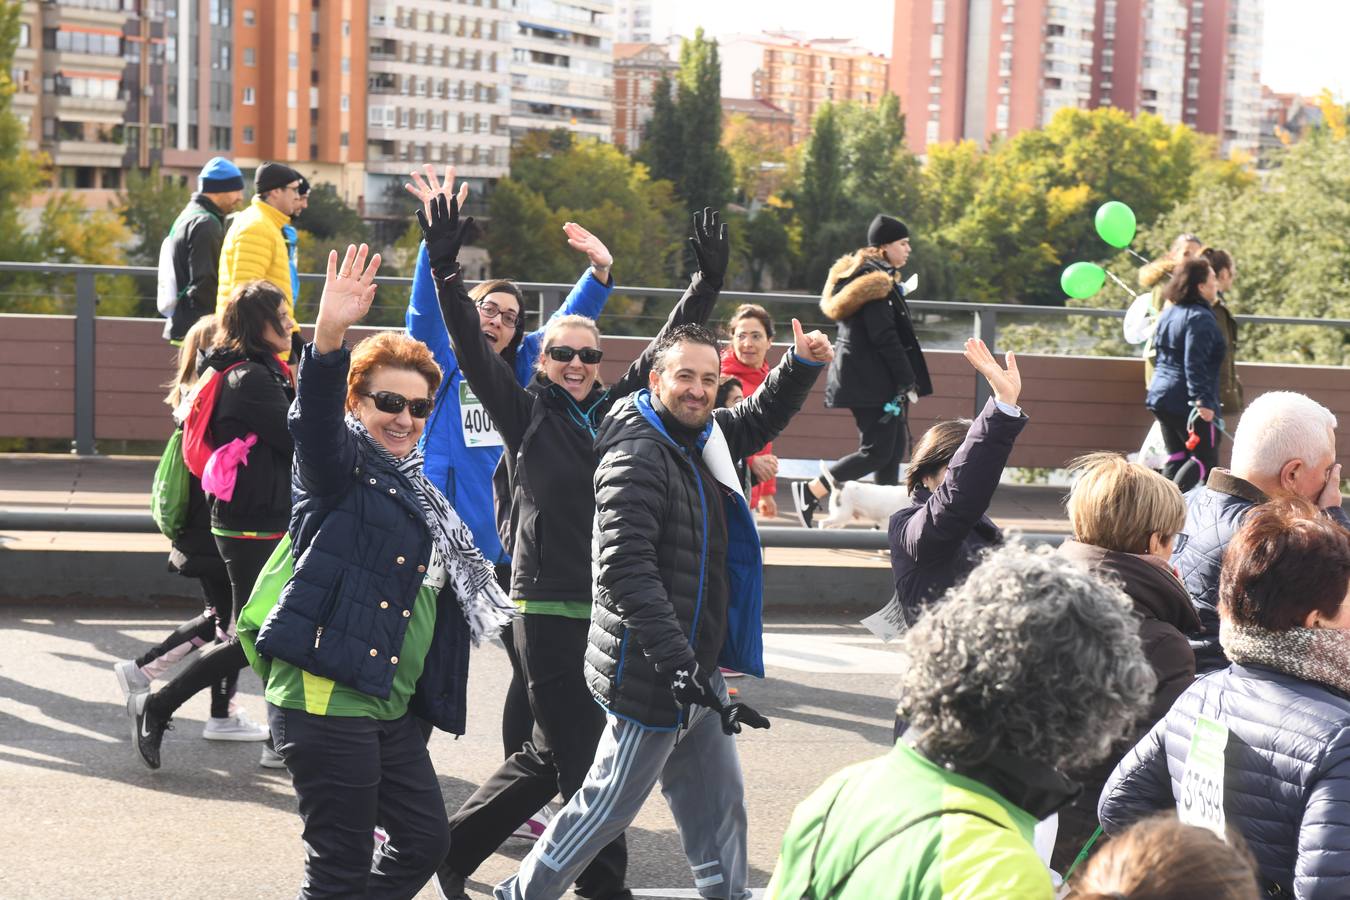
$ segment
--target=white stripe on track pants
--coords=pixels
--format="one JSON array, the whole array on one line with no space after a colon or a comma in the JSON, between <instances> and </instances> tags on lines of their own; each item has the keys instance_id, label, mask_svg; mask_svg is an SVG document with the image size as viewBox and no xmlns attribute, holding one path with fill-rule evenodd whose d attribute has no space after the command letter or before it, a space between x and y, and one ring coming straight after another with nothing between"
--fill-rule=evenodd
<instances>
[{"instance_id":1,"label":"white stripe on track pants","mask_svg":"<svg viewBox=\"0 0 1350 900\"><path fill-rule=\"evenodd\" d=\"M679 830L696 888L702 897L744 900L752 895L747 888L747 822L742 775L734 738L723 733L719 716L704 707L692 707L689 728L674 732L652 730L610 714L593 763L582 787L560 811L523 861L519 873L500 883L495 890L496 900L559 900L594 855L616 838L635 818L658 780ZM725 700L725 685L717 684Z\"/></svg>"}]
</instances>

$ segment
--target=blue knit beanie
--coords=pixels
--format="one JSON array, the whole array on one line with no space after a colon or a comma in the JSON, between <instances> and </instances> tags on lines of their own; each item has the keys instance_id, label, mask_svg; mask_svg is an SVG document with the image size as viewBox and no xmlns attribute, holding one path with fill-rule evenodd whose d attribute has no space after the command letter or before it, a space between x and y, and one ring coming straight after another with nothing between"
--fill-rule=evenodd
<instances>
[{"instance_id":1,"label":"blue knit beanie","mask_svg":"<svg viewBox=\"0 0 1350 900\"><path fill-rule=\"evenodd\" d=\"M200 172L198 190L203 193L224 193L237 190L242 192L244 183L241 170L229 160L219 156L213 158L207 162Z\"/></svg>"}]
</instances>

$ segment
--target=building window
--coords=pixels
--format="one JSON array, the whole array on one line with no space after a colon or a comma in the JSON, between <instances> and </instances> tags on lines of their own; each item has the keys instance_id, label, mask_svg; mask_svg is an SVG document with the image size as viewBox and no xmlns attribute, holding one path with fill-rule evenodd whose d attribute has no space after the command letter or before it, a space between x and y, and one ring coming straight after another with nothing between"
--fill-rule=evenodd
<instances>
[{"instance_id":1,"label":"building window","mask_svg":"<svg viewBox=\"0 0 1350 900\"><path fill-rule=\"evenodd\" d=\"M254 26L256 23L256 16L255 11L251 8L246 8L242 10L242 15L243 23L247 26Z\"/></svg>"},{"instance_id":2,"label":"building window","mask_svg":"<svg viewBox=\"0 0 1350 900\"><path fill-rule=\"evenodd\" d=\"M296 91L292 90L287 92L287 108L292 109L296 109L298 106L298 95Z\"/></svg>"},{"instance_id":3,"label":"building window","mask_svg":"<svg viewBox=\"0 0 1350 900\"><path fill-rule=\"evenodd\" d=\"M242 104L246 106L252 106L256 103L254 87L244 87L242 94Z\"/></svg>"},{"instance_id":4,"label":"building window","mask_svg":"<svg viewBox=\"0 0 1350 900\"><path fill-rule=\"evenodd\" d=\"M350 96L347 94L342 94L340 100L340 110L345 112L350 110Z\"/></svg>"},{"instance_id":5,"label":"building window","mask_svg":"<svg viewBox=\"0 0 1350 900\"><path fill-rule=\"evenodd\" d=\"M291 13L288 18L288 25L290 32L294 33L298 32L298 14L295 13Z\"/></svg>"},{"instance_id":6,"label":"building window","mask_svg":"<svg viewBox=\"0 0 1350 900\"><path fill-rule=\"evenodd\" d=\"M296 129L289 129L287 135L288 133L287 141L289 145L294 146L297 142L297 133Z\"/></svg>"},{"instance_id":7,"label":"building window","mask_svg":"<svg viewBox=\"0 0 1350 900\"><path fill-rule=\"evenodd\" d=\"M243 49L243 62L246 67L256 67L256 52L255 48L250 47Z\"/></svg>"},{"instance_id":8,"label":"building window","mask_svg":"<svg viewBox=\"0 0 1350 900\"><path fill-rule=\"evenodd\" d=\"M342 23L342 35L345 37L350 37L351 31L351 25L350 20L344 19Z\"/></svg>"},{"instance_id":9,"label":"building window","mask_svg":"<svg viewBox=\"0 0 1350 900\"><path fill-rule=\"evenodd\" d=\"M20 23L18 42L17 46L20 48L26 48L31 46L31 26L27 23Z\"/></svg>"},{"instance_id":10,"label":"building window","mask_svg":"<svg viewBox=\"0 0 1350 900\"><path fill-rule=\"evenodd\" d=\"M341 70L344 74L350 72L350 58L344 56L341 60Z\"/></svg>"},{"instance_id":11,"label":"building window","mask_svg":"<svg viewBox=\"0 0 1350 900\"><path fill-rule=\"evenodd\" d=\"M242 140L244 144L251 144L255 143L254 128L251 126L244 126L242 129Z\"/></svg>"},{"instance_id":12,"label":"building window","mask_svg":"<svg viewBox=\"0 0 1350 900\"><path fill-rule=\"evenodd\" d=\"M309 96L311 111L316 112L319 105L319 89L311 86Z\"/></svg>"},{"instance_id":13,"label":"building window","mask_svg":"<svg viewBox=\"0 0 1350 900\"><path fill-rule=\"evenodd\" d=\"M295 70L299 68L299 55L295 52L288 53L288 69Z\"/></svg>"},{"instance_id":14,"label":"building window","mask_svg":"<svg viewBox=\"0 0 1350 900\"><path fill-rule=\"evenodd\" d=\"M339 143L341 147L349 147L349 132L340 132L340 138Z\"/></svg>"}]
</instances>

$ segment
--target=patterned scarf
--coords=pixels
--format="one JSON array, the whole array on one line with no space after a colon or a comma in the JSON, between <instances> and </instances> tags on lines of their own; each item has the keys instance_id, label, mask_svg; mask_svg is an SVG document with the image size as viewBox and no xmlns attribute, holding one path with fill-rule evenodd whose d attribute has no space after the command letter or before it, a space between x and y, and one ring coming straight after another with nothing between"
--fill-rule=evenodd
<instances>
[{"instance_id":1,"label":"patterned scarf","mask_svg":"<svg viewBox=\"0 0 1350 900\"><path fill-rule=\"evenodd\" d=\"M1221 618L1219 639L1225 654L1232 662L1242 664L1253 663L1281 671L1304 680L1324 685L1350 695L1350 631L1325 628L1294 628L1277 632L1250 625L1239 625Z\"/></svg>"},{"instance_id":2,"label":"patterned scarf","mask_svg":"<svg viewBox=\"0 0 1350 900\"><path fill-rule=\"evenodd\" d=\"M413 487L440 556L444 561L475 646L497 637L501 629L517 612L497 583L493 570L474 543L472 534L440 491L424 474L422 450L417 447L403 459L396 458L372 436L360 421L348 414L345 422L350 431L364 439L378 456L403 475Z\"/></svg>"}]
</instances>

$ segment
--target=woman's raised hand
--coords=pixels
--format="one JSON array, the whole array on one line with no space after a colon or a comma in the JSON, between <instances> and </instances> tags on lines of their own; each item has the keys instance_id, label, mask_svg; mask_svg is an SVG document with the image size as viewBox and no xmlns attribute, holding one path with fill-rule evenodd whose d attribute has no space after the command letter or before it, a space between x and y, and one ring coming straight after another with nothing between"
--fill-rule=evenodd
<instances>
[{"instance_id":1,"label":"woman's raised hand","mask_svg":"<svg viewBox=\"0 0 1350 900\"><path fill-rule=\"evenodd\" d=\"M444 181L437 177L434 167L425 164L422 172L412 171L413 184L405 184L405 188L424 204L417 213L432 270L437 277L444 278L456 272L458 255L467 228L473 221L472 217L461 219L459 211L468 194L468 183L461 184L457 193L454 189L455 170L453 166L446 166Z\"/></svg>"},{"instance_id":2,"label":"woman's raised hand","mask_svg":"<svg viewBox=\"0 0 1350 900\"><path fill-rule=\"evenodd\" d=\"M359 321L368 313L376 293L375 277L381 264L381 256L377 252L367 261L369 247L365 244L348 246L339 266L336 250L330 251L327 265L326 278L316 319L315 348L318 353L328 353L341 347L346 330Z\"/></svg>"},{"instance_id":3,"label":"woman's raised hand","mask_svg":"<svg viewBox=\"0 0 1350 900\"><path fill-rule=\"evenodd\" d=\"M1006 370L1000 365L982 340L971 338L965 342L964 354L969 363L988 381L996 400L1011 406L1017 406L1022 386L1022 382L1015 355L1010 352L1006 354Z\"/></svg>"},{"instance_id":4,"label":"woman's raised hand","mask_svg":"<svg viewBox=\"0 0 1350 900\"><path fill-rule=\"evenodd\" d=\"M607 282L613 259L612 255L601 240L579 224L572 222L566 222L563 228L571 247L586 254L597 278L603 282Z\"/></svg>"}]
</instances>

